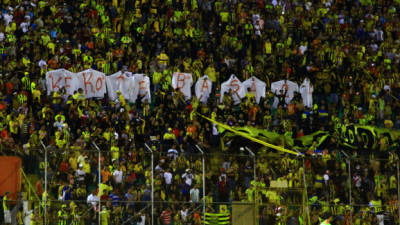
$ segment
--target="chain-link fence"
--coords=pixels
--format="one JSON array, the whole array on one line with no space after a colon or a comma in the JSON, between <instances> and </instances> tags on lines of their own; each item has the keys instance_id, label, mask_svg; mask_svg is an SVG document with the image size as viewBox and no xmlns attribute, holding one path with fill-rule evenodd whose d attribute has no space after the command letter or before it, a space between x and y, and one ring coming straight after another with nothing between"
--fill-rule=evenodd
<instances>
[{"instance_id":1,"label":"chain-link fence","mask_svg":"<svg viewBox=\"0 0 400 225\"><path fill-rule=\"evenodd\" d=\"M112 148L108 150L93 149L85 150L72 148L64 150L46 148L37 154L30 167L23 184L23 195L19 201L6 201L14 219L22 218L28 221L33 220L40 224L153 224L187 224L318 224L331 217L335 224L378 224L381 220L393 225L399 223L399 162L396 154L388 153L388 159L380 159L367 155L356 155L345 151L327 152L311 156L296 156L261 151L254 154L251 149L245 148L238 154L224 152L210 154L196 145L191 151L180 152L172 148L160 152L146 145L141 148L128 150Z\"/></svg>"}]
</instances>

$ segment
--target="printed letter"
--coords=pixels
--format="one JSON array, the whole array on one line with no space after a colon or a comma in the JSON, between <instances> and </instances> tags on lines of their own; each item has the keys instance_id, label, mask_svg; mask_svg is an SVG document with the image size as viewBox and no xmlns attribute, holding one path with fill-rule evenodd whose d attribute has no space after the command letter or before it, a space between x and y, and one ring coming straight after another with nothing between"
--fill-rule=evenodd
<instances>
[{"instance_id":1,"label":"printed letter","mask_svg":"<svg viewBox=\"0 0 400 225\"><path fill-rule=\"evenodd\" d=\"M177 82L177 88L180 89L184 87L185 85L185 78L186 80L185 74L181 73L178 73Z\"/></svg>"},{"instance_id":2,"label":"printed letter","mask_svg":"<svg viewBox=\"0 0 400 225\"><path fill-rule=\"evenodd\" d=\"M94 93L93 85L90 81L92 77L92 73L91 72L88 79L86 79L86 74L84 73L82 73L84 80L85 94L87 94L87 85L90 85L91 89L91 92Z\"/></svg>"}]
</instances>

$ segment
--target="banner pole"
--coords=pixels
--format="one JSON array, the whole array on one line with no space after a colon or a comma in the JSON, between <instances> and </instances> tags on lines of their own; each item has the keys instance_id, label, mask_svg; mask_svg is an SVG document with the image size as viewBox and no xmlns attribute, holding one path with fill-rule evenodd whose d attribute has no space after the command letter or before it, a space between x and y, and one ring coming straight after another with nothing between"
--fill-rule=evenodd
<instances>
[{"instance_id":1,"label":"banner pole","mask_svg":"<svg viewBox=\"0 0 400 225\"><path fill-rule=\"evenodd\" d=\"M47 148L42 141L40 141L43 148L45 152L45 169L44 174L45 178L44 179L45 186L44 207L44 225L47 225L47 206L48 186L47 188L48 183L47 176L48 171L47 165L48 161L48 157Z\"/></svg>"},{"instance_id":2,"label":"banner pole","mask_svg":"<svg viewBox=\"0 0 400 225\"><path fill-rule=\"evenodd\" d=\"M203 192L202 196L203 198L202 203L203 201L203 225L205 225L205 213L206 209L205 194L205 159L204 152L196 143L196 148L198 149L202 156L202 180L203 186L202 184L203 191L201 192Z\"/></svg>"},{"instance_id":3,"label":"banner pole","mask_svg":"<svg viewBox=\"0 0 400 225\"><path fill-rule=\"evenodd\" d=\"M289 153L293 155L300 156L298 152L286 149L280 146L273 145L271 144L256 138L250 136L242 132L236 130L232 128L231 127L217 121L207 117L201 114L197 113L198 115L207 120L218 125L219 126L234 133L239 135L252 141L258 143L267 147L272 148L279 151Z\"/></svg>"}]
</instances>

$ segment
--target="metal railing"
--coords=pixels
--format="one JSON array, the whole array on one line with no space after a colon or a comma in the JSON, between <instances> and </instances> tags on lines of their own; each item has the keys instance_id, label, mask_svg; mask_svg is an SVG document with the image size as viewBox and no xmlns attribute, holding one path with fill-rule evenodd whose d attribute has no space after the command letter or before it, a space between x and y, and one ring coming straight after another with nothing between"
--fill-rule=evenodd
<instances>
[{"instance_id":1,"label":"metal railing","mask_svg":"<svg viewBox=\"0 0 400 225\"><path fill-rule=\"evenodd\" d=\"M141 151L129 156L140 170L132 182L127 180L134 168L129 168L127 155L123 151L125 163L112 160L111 152L102 150L93 143L94 149L84 150L49 150L44 146L44 166L41 172L44 181L45 193L49 198L45 196L40 204L40 198L30 199L44 208L43 212L38 212L44 224L51 224L58 219L56 215L65 203L70 211L75 207L71 202L82 208L80 212L91 211L86 214L91 222L96 221L100 224L107 213L114 216L118 211L126 224L138 219L139 215L151 224L160 224L160 215L169 205L175 215L187 207L189 213L200 216L202 225L207 223L203 216L220 212L222 205L231 217L230 221L246 218L252 220L252 224L262 224L266 221L302 220L304 224L314 224L317 219L326 218L327 214L335 216L336 220L347 221L351 224L356 222L374 218L381 215L398 222L400 217L400 209L398 201L400 196L399 161L394 153L390 153L393 159L381 159L357 157L348 152L339 152L341 157L327 159L324 155L300 157L276 154L256 154L250 149L246 148L239 154L230 154L222 153L208 154L198 146L194 148L197 152L179 152L177 158L172 154L158 152L145 145ZM90 182L79 182L76 177L69 177L74 171L70 171L65 174L57 173L58 168L65 159L86 155L91 161L91 174L84 178L89 178ZM126 173L123 184L113 182L104 183L101 171L111 165L115 167L119 163L125 167ZM199 192L197 202L193 202L182 175L187 172L185 168L190 168L193 175L193 181ZM364 182L373 185L369 196L360 196L361 192L357 175L361 170L373 173L359 178ZM83 196L60 189L62 185L66 186L73 185L75 190L82 184L87 192ZM164 169L173 173L173 186L167 186L160 174ZM102 196L98 196L108 183L114 190L118 189L118 193L111 192ZM86 200L92 188L98 199L94 205ZM222 179L226 179L226 185L229 192L225 197L219 185ZM132 186L135 198L127 199L123 197ZM245 209L250 214L237 215L240 209ZM165 168L162 163L174 164ZM329 171L332 167L336 175ZM380 200L380 205L374 204ZM58 183L62 180L69 182ZM183 170L180 163L184 163Z\"/></svg>"}]
</instances>

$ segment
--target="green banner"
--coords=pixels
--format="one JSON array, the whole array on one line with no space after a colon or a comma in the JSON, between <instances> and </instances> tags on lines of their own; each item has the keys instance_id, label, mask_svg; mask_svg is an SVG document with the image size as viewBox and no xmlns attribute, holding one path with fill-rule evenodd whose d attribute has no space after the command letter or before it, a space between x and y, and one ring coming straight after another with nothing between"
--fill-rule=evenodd
<instances>
[{"instance_id":1,"label":"green banner","mask_svg":"<svg viewBox=\"0 0 400 225\"><path fill-rule=\"evenodd\" d=\"M344 146L354 149L365 150L374 150L379 149L380 142L385 141L387 147L389 148L397 146L397 141L400 135L400 131L363 125L350 124L348 125L341 125L333 134L326 131L318 131L300 138L293 138L289 135L280 134L263 129L260 129L248 126L240 127L231 127L234 129L246 134L251 137L259 139L272 144L279 144L284 140L287 148L293 149L301 151L307 151L316 141L316 148L321 145L332 135L338 138L339 143ZM238 136L237 134L226 130L219 130L224 132L222 136L225 141L227 141Z\"/></svg>"},{"instance_id":2,"label":"green banner","mask_svg":"<svg viewBox=\"0 0 400 225\"><path fill-rule=\"evenodd\" d=\"M345 146L355 149L366 150L374 150L379 149L381 142L385 142L387 147L393 147L397 146L397 140L399 136L399 131L383 128L379 128L370 126L362 125L351 124L347 125L343 125L336 130L339 136L340 143Z\"/></svg>"}]
</instances>

